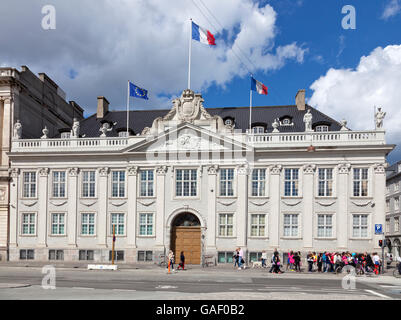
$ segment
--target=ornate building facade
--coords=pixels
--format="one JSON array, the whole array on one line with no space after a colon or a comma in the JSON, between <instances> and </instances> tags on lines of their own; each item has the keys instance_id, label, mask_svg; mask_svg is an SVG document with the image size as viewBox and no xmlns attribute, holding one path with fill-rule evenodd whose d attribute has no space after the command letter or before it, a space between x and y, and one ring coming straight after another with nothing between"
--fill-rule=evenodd
<instances>
[{"instance_id":1,"label":"ornate building facade","mask_svg":"<svg viewBox=\"0 0 401 320\"><path fill-rule=\"evenodd\" d=\"M400 203L401 191L401 161L398 162L387 168L386 193L386 235L387 245L390 253L394 254L394 258L395 257L401 256L401 231L400 227L401 211Z\"/></svg>"},{"instance_id":2,"label":"ornate building facade","mask_svg":"<svg viewBox=\"0 0 401 320\"><path fill-rule=\"evenodd\" d=\"M9 238L8 228L9 224L9 188L10 178L9 173L10 165L8 154L10 150L12 137L19 138L34 138L47 132L51 136L58 134L58 130L64 128L71 126L74 118L81 121L83 118L83 110L75 101L65 102L65 94L45 73L40 73L38 77L31 72L28 67L22 66L20 71L13 68L0 68L0 173L0 260L7 260L7 245ZM21 130L21 123L24 123L24 131Z\"/></svg>"},{"instance_id":3,"label":"ornate building facade","mask_svg":"<svg viewBox=\"0 0 401 320\"><path fill-rule=\"evenodd\" d=\"M305 91L298 92L295 106L253 107L253 121L249 129L249 108L204 108L202 96L185 89L180 98L174 100L172 110L131 111L128 129L125 112L109 112L106 98L98 97L98 113L75 125L75 134L65 138L55 137L40 139L13 139L11 152L10 247L10 261L23 259L109 262L114 230L115 234L116 260L122 262L155 261L171 248L178 257L181 250L185 252L188 263L199 264L205 255L213 256L219 264L231 262L233 249L242 247L250 261L258 259L263 250L297 250L302 252L330 250L371 251L377 250L379 236L374 235L374 224L385 224L385 156L395 147L386 144L384 131L378 115L377 128L369 131L352 131L346 127L346 121L338 122L305 104Z\"/></svg>"}]
</instances>

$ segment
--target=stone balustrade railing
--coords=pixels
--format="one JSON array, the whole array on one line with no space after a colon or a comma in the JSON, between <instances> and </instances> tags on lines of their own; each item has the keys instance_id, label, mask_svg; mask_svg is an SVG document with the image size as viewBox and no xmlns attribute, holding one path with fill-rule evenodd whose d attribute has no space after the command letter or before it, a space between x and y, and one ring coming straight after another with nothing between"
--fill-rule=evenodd
<instances>
[{"instance_id":1,"label":"stone balustrade railing","mask_svg":"<svg viewBox=\"0 0 401 320\"><path fill-rule=\"evenodd\" d=\"M230 138L244 142L257 147L267 148L272 147L307 147L311 145L316 146L349 146L385 144L385 131L337 131L335 132L311 132L289 133L242 134L233 134ZM12 141L12 152L37 152L60 151L86 151L91 150L95 151L110 150L120 150L145 139L143 136L133 136L131 137L81 138L77 139L18 139Z\"/></svg>"}]
</instances>

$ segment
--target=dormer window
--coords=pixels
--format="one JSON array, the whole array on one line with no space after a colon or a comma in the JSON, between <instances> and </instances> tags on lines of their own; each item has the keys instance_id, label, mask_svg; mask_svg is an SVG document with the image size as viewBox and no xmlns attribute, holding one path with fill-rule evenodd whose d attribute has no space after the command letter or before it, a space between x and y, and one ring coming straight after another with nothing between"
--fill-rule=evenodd
<instances>
[{"instance_id":1,"label":"dormer window","mask_svg":"<svg viewBox=\"0 0 401 320\"><path fill-rule=\"evenodd\" d=\"M226 119L225 121L225 125L229 125L232 126L232 120L230 119Z\"/></svg>"},{"instance_id":2,"label":"dormer window","mask_svg":"<svg viewBox=\"0 0 401 320\"><path fill-rule=\"evenodd\" d=\"M61 134L61 138L64 139L69 139L71 135L71 133L69 132L62 132Z\"/></svg>"},{"instance_id":3,"label":"dormer window","mask_svg":"<svg viewBox=\"0 0 401 320\"><path fill-rule=\"evenodd\" d=\"M320 126L316 126L315 130L317 131L315 132L327 132L329 131L329 127L326 125L318 125Z\"/></svg>"},{"instance_id":4,"label":"dormer window","mask_svg":"<svg viewBox=\"0 0 401 320\"><path fill-rule=\"evenodd\" d=\"M285 125L290 125L291 124L291 120L292 119L286 118L282 120L282 124Z\"/></svg>"},{"instance_id":5,"label":"dormer window","mask_svg":"<svg viewBox=\"0 0 401 320\"><path fill-rule=\"evenodd\" d=\"M265 132L265 128L262 126L256 126L252 128L252 133L257 134L263 134Z\"/></svg>"},{"instance_id":6,"label":"dormer window","mask_svg":"<svg viewBox=\"0 0 401 320\"><path fill-rule=\"evenodd\" d=\"M121 137L128 137L128 132L126 131L120 131L119 133L118 131L118 136Z\"/></svg>"}]
</instances>

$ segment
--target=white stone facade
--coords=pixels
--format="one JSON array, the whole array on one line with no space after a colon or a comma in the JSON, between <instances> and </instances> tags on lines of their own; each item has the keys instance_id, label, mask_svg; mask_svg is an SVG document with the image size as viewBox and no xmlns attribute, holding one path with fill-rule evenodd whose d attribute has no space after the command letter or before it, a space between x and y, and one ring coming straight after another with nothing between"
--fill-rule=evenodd
<instances>
[{"instance_id":1,"label":"white stone facade","mask_svg":"<svg viewBox=\"0 0 401 320\"><path fill-rule=\"evenodd\" d=\"M10 260L20 260L22 250L34 250L34 260L49 260L49 250L62 250L64 261L79 261L80 250L89 250L95 262L108 261L112 243L112 218L121 232L116 238L116 250L124 252L123 262L130 263L138 261L138 251L151 251L154 258L170 248L173 219L182 213L192 213L200 221L202 253L219 257L218 253L231 252L237 247L242 247L246 253L259 253L263 250L272 251L275 247L281 251L294 250L302 252L332 250L360 252L378 250L378 237L374 233L374 224L385 224L385 157L394 147L386 145L384 130L353 131L252 134L237 132L224 125L222 119L216 116L211 117L203 107L201 96L188 91L183 94L166 117L155 119L152 128L146 128L141 135L120 138L24 139L13 140L10 156L12 169L10 209ZM59 197L54 197L54 189L59 190L59 176L53 172L65 172L65 192ZM152 181L153 194L143 196L146 191L146 181ZM181 173L186 176L187 185L177 183ZM83 214L93 214L91 223L87 223L88 216ZM30 180L32 176L24 173L34 173L34 183ZM94 234L85 234L90 227ZM143 170L151 171L150 178ZM64 225L59 235L60 224Z\"/></svg>"}]
</instances>

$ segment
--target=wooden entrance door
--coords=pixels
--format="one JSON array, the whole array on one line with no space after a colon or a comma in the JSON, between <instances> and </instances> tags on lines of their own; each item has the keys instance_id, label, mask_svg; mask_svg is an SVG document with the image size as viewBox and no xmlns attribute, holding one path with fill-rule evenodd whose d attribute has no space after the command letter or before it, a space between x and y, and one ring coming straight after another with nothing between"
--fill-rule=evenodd
<instances>
[{"instance_id":1,"label":"wooden entrance door","mask_svg":"<svg viewBox=\"0 0 401 320\"><path fill-rule=\"evenodd\" d=\"M201 227L192 227L178 226L173 228L171 242L171 249L173 250L175 257L175 262L179 263L180 259L180 255L181 251L184 251L185 260L185 264L201 264Z\"/></svg>"}]
</instances>

